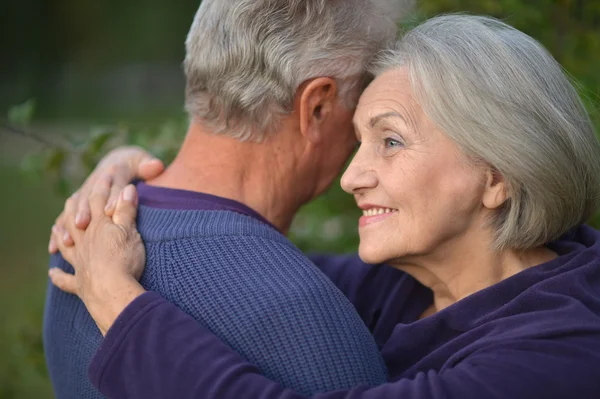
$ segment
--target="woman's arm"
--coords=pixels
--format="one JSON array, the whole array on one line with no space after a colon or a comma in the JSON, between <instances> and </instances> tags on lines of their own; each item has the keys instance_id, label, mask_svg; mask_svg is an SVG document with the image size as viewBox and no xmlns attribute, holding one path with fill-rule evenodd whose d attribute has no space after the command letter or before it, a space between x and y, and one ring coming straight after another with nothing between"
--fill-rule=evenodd
<instances>
[{"instance_id":1,"label":"woman's arm","mask_svg":"<svg viewBox=\"0 0 600 399\"><path fill-rule=\"evenodd\" d=\"M146 293L137 299L121 314L93 359L89 371L90 380L108 398L150 399L172 397L183 399L308 399L260 375L259 371L180 310L154 293ZM575 358L588 365L585 350L586 345L593 345L594 338L588 343L581 341L579 354L569 342L518 342L480 351L468 357L454 366L438 372L433 370L376 387L363 387L314 395L312 399L447 399L482 398L515 399L576 397L581 399L596 398L600 383L576 361L568 360Z\"/></svg>"}]
</instances>

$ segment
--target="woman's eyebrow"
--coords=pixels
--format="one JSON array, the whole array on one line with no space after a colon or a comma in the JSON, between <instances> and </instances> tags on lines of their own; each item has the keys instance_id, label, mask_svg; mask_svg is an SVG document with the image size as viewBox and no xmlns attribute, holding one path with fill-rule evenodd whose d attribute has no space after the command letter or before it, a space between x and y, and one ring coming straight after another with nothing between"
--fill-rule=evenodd
<instances>
[{"instance_id":1,"label":"woman's eyebrow","mask_svg":"<svg viewBox=\"0 0 600 399\"><path fill-rule=\"evenodd\" d=\"M380 120L391 117L396 117L401 119L406 123L408 123L404 117L399 113L394 111L390 111L377 115L370 119L369 124L369 125L372 129Z\"/></svg>"}]
</instances>

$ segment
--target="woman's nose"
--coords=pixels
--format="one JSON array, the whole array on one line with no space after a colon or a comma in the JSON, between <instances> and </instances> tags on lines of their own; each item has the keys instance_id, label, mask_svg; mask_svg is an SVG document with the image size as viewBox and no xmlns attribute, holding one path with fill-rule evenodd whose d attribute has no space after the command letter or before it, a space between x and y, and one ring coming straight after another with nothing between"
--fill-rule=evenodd
<instances>
[{"instance_id":1,"label":"woman's nose","mask_svg":"<svg viewBox=\"0 0 600 399\"><path fill-rule=\"evenodd\" d=\"M357 194L373 188L377 185L377 181L376 174L366 155L365 151L360 147L341 178L341 186L344 191L350 194Z\"/></svg>"}]
</instances>

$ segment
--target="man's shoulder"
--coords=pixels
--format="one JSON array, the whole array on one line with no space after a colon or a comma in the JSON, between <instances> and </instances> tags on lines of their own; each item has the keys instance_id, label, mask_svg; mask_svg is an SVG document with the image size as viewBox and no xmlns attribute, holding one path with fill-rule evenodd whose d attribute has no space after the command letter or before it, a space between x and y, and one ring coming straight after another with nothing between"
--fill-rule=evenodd
<instances>
[{"instance_id":1,"label":"man's shoulder","mask_svg":"<svg viewBox=\"0 0 600 399\"><path fill-rule=\"evenodd\" d=\"M138 215L138 228L145 243L150 244L157 242L173 242L182 240L197 241L204 241L221 237L253 237L268 240L282 244L291 244L288 239L271 226L255 218L237 212L225 210L173 210L144 207L140 207Z\"/></svg>"},{"instance_id":2,"label":"man's shoulder","mask_svg":"<svg viewBox=\"0 0 600 399\"><path fill-rule=\"evenodd\" d=\"M319 271L310 260L288 239L270 226L249 216L229 211L178 211L148 209L140 209L139 222L139 229L147 251L147 267L175 267L185 270L219 268L221 272L228 270L252 269L256 271L271 269L276 269L283 273L301 270L311 274Z\"/></svg>"}]
</instances>

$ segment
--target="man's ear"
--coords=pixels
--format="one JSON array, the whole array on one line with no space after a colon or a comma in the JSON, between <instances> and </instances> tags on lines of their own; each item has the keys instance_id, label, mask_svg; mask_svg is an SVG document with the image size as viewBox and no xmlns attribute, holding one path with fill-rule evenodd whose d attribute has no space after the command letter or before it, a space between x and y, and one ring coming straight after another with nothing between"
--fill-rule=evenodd
<instances>
[{"instance_id":1,"label":"man's ear","mask_svg":"<svg viewBox=\"0 0 600 399\"><path fill-rule=\"evenodd\" d=\"M488 167L486 171L486 177L485 188L483 196L483 205L489 209L496 209L503 205L509 197L509 192L508 187L503 175L499 171L492 167Z\"/></svg>"},{"instance_id":2,"label":"man's ear","mask_svg":"<svg viewBox=\"0 0 600 399\"><path fill-rule=\"evenodd\" d=\"M323 127L332 116L337 100L337 86L334 79L327 77L320 77L304 82L299 88L296 97L296 109L300 119L300 130L302 135L311 142L316 143L320 141L324 133Z\"/></svg>"}]
</instances>

